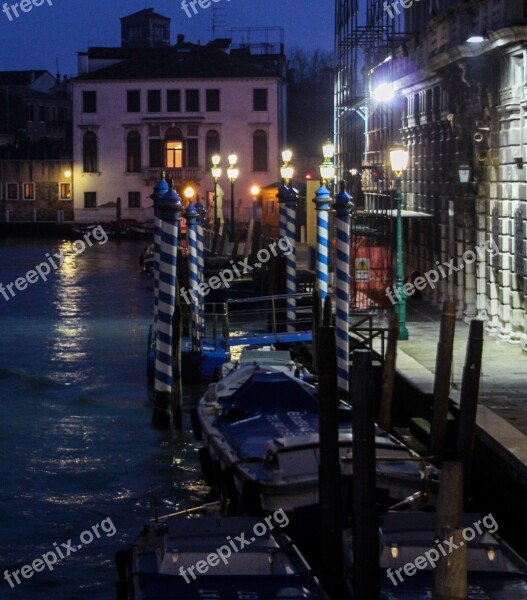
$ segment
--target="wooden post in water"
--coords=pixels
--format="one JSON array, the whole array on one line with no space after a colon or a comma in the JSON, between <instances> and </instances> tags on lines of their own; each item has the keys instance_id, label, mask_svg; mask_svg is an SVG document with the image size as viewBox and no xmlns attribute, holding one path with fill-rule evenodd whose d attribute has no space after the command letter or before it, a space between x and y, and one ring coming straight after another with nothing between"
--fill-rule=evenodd
<instances>
[{"instance_id":1,"label":"wooden post in water","mask_svg":"<svg viewBox=\"0 0 527 600\"><path fill-rule=\"evenodd\" d=\"M439 339L437 347L436 365L434 383L434 396L430 443L430 454L435 457L435 464L440 465L443 459L446 445L447 424L449 404L449 398L455 328L456 306L453 301L446 301L443 306Z\"/></svg>"},{"instance_id":2,"label":"wooden post in water","mask_svg":"<svg viewBox=\"0 0 527 600\"><path fill-rule=\"evenodd\" d=\"M379 537L376 504L376 465L375 442L375 413L373 391L373 377L371 352L367 350L354 350L352 357L351 400L353 409L352 414L353 444L353 581L354 599L359 600L378 600L380 595L379 558Z\"/></svg>"},{"instance_id":3,"label":"wooden post in water","mask_svg":"<svg viewBox=\"0 0 527 600\"><path fill-rule=\"evenodd\" d=\"M454 535L454 541L459 547L459 542L455 540L456 536L461 536L463 516L463 465L459 462L446 462L442 465L441 478L437 504L436 537L440 542L443 549L448 552L443 540L450 540L450 536ZM433 585L433 600L467 600L467 581L466 546L464 541L463 546L444 556L437 550L437 566L434 570Z\"/></svg>"},{"instance_id":4,"label":"wooden post in water","mask_svg":"<svg viewBox=\"0 0 527 600\"><path fill-rule=\"evenodd\" d=\"M319 285L316 281L312 293L312 311L313 316L312 325L312 370L314 374L317 374L318 364L317 366L318 344L319 332L322 322L322 303Z\"/></svg>"},{"instance_id":5,"label":"wooden post in water","mask_svg":"<svg viewBox=\"0 0 527 600\"><path fill-rule=\"evenodd\" d=\"M319 482L321 541L321 577L323 585L332 597L340 597L339 593L343 579L342 518L341 493L341 473L340 464L338 410L339 404L337 382L336 341L334 327L322 326L319 332L319 343L317 357L319 377L318 397L319 401L319 436L320 441Z\"/></svg>"},{"instance_id":6,"label":"wooden post in water","mask_svg":"<svg viewBox=\"0 0 527 600\"><path fill-rule=\"evenodd\" d=\"M176 428L180 429L182 425L183 403L182 381L181 358L182 324L182 308L180 303L179 286L178 287L178 292L176 296L176 304L174 310L172 325L173 357L172 371L173 375L173 381L172 404L171 411L173 424Z\"/></svg>"},{"instance_id":7,"label":"wooden post in water","mask_svg":"<svg viewBox=\"0 0 527 600\"><path fill-rule=\"evenodd\" d=\"M323 311L323 326L329 327L333 326L332 302L331 298L328 294L324 300Z\"/></svg>"},{"instance_id":8,"label":"wooden post in water","mask_svg":"<svg viewBox=\"0 0 527 600\"><path fill-rule=\"evenodd\" d=\"M382 378L382 393L379 418L379 426L386 430L390 430L391 424L393 398L396 370L396 356L398 333L398 322L396 314L392 312L389 325L386 355L384 359Z\"/></svg>"},{"instance_id":9,"label":"wooden post in water","mask_svg":"<svg viewBox=\"0 0 527 600\"><path fill-rule=\"evenodd\" d=\"M459 423L456 458L463 463L464 471L465 493L470 494L471 467L473 453L480 379L483 344L483 321L473 319L470 324L469 336L463 373L460 402Z\"/></svg>"}]
</instances>

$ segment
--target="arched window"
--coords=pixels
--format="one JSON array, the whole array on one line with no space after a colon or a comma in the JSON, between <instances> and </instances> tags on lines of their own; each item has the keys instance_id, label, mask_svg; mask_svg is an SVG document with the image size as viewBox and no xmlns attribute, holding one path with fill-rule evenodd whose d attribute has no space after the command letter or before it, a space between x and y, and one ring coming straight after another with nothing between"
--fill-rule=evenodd
<instances>
[{"instance_id":1,"label":"arched window","mask_svg":"<svg viewBox=\"0 0 527 600\"><path fill-rule=\"evenodd\" d=\"M212 166L212 156L220 153L220 136L218 132L219 131L211 130L206 133L206 150L205 163L207 170L210 170Z\"/></svg>"},{"instance_id":2,"label":"arched window","mask_svg":"<svg viewBox=\"0 0 527 600\"><path fill-rule=\"evenodd\" d=\"M182 132L178 129L172 128L167 130L165 137L165 164L166 168L183 168L183 139Z\"/></svg>"},{"instance_id":3,"label":"arched window","mask_svg":"<svg viewBox=\"0 0 527 600\"><path fill-rule=\"evenodd\" d=\"M127 172L135 173L140 172L141 168L141 138L140 134L136 131L130 131L127 136Z\"/></svg>"},{"instance_id":4,"label":"arched window","mask_svg":"<svg viewBox=\"0 0 527 600\"><path fill-rule=\"evenodd\" d=\"M97 172L98 155L97 148L97 137L95 133L87 130L83 137L83 168L84 172L94 173Z\"/></svg>"},{"instance_id":5,"label":"arched window","mask_svg":"<svg viewBox=\"0 0 527 600\"><path fill-rule=\"evenodd\" d=\"M253 135L253 171L268 171L268 148L267 133L262 130L256 130Z\"/></svg>"}]
</instances>

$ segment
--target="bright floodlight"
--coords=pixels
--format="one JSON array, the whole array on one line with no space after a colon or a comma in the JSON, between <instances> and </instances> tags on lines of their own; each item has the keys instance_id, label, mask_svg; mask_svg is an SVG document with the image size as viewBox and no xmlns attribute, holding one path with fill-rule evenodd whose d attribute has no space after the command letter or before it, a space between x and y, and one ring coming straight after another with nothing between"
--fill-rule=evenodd
<instances>
[{"instance_id":1,"label":"bright floodlight","mask_svg":"<svg viewBox=\"0 0 527 600\"><path fill-rule=\"evenodd\" d=\"M259 186L257 185L253 185L250 190L251 193L253 197L255 197L259 195L261 190Z\"/></svg>"},{"instance_id":2,"label":"bright floodlight","mask_svg":"<svg viewBox=\"0 0 527 600\"><path fill-rule=\"evenodd\" d=\"M379 102L390 102L395 97L395 92L391 83L385 83L379 84L375 89L373 93L373 97Z\"/></svg>"},{"instance_id":3,"label":"bright floodlight","mask_svg":"<svg viewBox=\"0 0 527 600\"><path fill-rule=\"evenodd\" d=\"M218 166L221 160L221 158L218 154L214 154L211 159L214 166Z\"/></svg>"},{"instance_id":4,"label":"bright floodlight","mask_svg":"<svg viewBox=\"0 0 527 600\"><path fill-rule=\"evenodd\" d=\"M392 171L395 173L401 173L406 169L408 165L409 155L408 151L402 148L397 148L390 151L390 160Z\"/></svg>"},{"instance_id":5,"label":"bright floodlight","mask_svg":"<svg viewBox=\"0 0 527 600\"><path fill-rule=\"evenodd\" d=\"M330 161L333 159L335 150L334 145L329 139L323 146L323 156L325 161Z\"/></svg>"},{"instance_id":6,"label":"bright floodlight","mask_svg":"<svg viewBox=\"0 0 527 600\"><path fill-rule=\"evenodd\" d=\"M481 35L472 35L466 39L467 43L481 43L485 41L485 37Z\"/></svg>"},{"instance_id":7,"label":"bright floodlight","mask_svg":"<svg viewBox=\"0 0 527 600\"><path fill-rule=\"evenodd\" d=\"M288 163L291 162L293 154L291 150L290 150L287 149L282 152L282 159L284 163Z\"/></svg>"}]
</instances>

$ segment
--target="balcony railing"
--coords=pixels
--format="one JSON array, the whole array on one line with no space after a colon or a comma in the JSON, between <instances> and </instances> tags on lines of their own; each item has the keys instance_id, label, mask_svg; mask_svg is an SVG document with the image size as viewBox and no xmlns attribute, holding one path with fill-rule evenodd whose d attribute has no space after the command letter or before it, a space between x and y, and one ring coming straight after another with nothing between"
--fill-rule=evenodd
<instances>
[{"instance_id":1,"label":"balcony railing","mask_svg":"<svg viewBox=\"0 0 527 600\"><path fill-rule=\"evenodd\" d=\"M148 183L160 181L162 172L164 171L167 177L173 180L174 182L179 183L186 181L200 181L202 174L200 167L186 167L182 168L147 168L143 170L144 179Z\"/></svg>"}]
</instances>

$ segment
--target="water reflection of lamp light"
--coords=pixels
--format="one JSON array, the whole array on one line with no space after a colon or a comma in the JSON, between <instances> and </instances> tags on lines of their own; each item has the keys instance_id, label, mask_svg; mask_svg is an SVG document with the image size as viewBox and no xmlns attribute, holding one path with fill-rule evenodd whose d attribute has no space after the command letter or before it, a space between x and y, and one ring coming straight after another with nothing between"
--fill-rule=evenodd
<instances>
[{"instance_id":1,"label":"water reflection of lamp light","mask_svg":"<svg viewBox=\"0 0 527 600\"><path fill-rule=\"evenodd\" d=\"M496 554L495 550L493 547L489 547L487 550L487 554L489 559L489 561L494 561Z\"/></svg>"},{"instance_id":2,"label":"water reflection of lamp light","mask_svg":"<svg viewBox=\"0 0 527 600\"><path fill-rule=\"evenodd\" d=\"M394 544L390 546L390 552L393 559L397 559L399 554L399 550L397 545Z\"/></svg>"}]
</instances>

